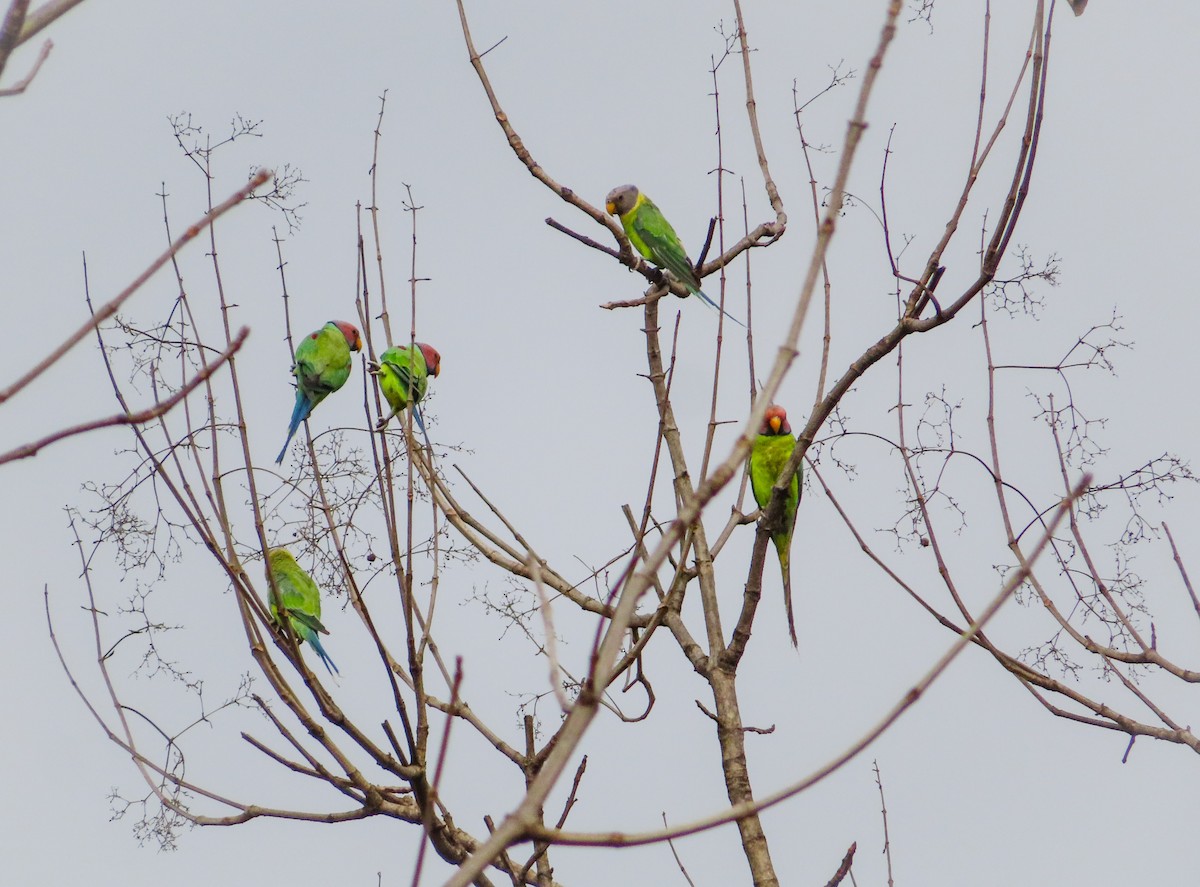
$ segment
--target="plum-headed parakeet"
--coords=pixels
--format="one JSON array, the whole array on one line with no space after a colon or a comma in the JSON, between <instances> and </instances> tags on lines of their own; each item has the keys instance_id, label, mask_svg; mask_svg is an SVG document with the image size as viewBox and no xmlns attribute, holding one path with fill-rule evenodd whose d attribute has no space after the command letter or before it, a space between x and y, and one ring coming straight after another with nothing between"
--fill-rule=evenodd
<instances>
[{"instance_id":1,"label":"plum-headed parakeet","mask_svg":"<svg viewBox=\"0 0 1200 887\"><path fill-rule=\"evenodd\" d=\"M296 399L285 443L276 460L277 464L282 463L287 447L302 421L308 418L313 410L326 396L342 387L348 378L352 367L351 352L361 350L361 341L358 330L352 324L342 321L330 321L321 329L306 336L296 349L293 373L296 379Z\"/></svg>"},{"instance_id":2,"label":"plum-headed parakeet","mask_svg":"<svg viewBox=\"0 0 1200 887\"><path fill-rule=\"evenodd\" d=\"M276 588L292 629L300 640L308 642L332 675L339 671L324 649L318 635L329 633L320 620L321 606L319 589L315 582L298 564L290 552L282 548L271 548L267 554L267 568ZM272 597L270 601L271 616L277 623L280 619L276 602Z\"/></svg>"},{"instance_id":3,"label":"plum-headed parakeet","mask_svg":"<svg viewBox=\"0 0 1200 887\"><path fill-rule=\"evenodd\" d=\"M749 463L750 478L754 497L760 508L766 509L771 499L772 489L793 452L796 442L783 408L773 404L766 411L761 428L752 445ZM780 524L772 536L782 573L785 605L790 636L794 646L798 646L792 606L789 557L792 534L800 497L801 470L799 465L788 486Z\"/></svg>"},{"instance_id":4,"label":"plum-headed parakeet","mask_svg":"<svg viewBox=\"0 0 1200 887\"><path fill-rule=\"evenodd\" d=\"M440 372L440 353L427 343L416 343L412 346L388 348L380 357L379 363L370 370L377 376L380 389L392 410L390 414L380 420L377 429L382 430L391 418L399 414L411 403L418 428L424 433L425 428L418 404L425 396L430 376L437 377Z\"/></svg>"},{"instance_id":5,"label":"plum-headed parakeet","mask_svg":"<svg viewBox=\"0 0 1200 887\"><path fill-rule=\"evenodd\" d=\"M677 234L656 205L632 184L615 187L606 197L606 212L618 217L625 233L636 250L645 258L659 267L667 270L692 293L697 295L707 304L720 311L720 306L702 291L692 263ZM745 326L727 313L723 312L731 320L740 325Z\"/></svg>"}]
</instances>

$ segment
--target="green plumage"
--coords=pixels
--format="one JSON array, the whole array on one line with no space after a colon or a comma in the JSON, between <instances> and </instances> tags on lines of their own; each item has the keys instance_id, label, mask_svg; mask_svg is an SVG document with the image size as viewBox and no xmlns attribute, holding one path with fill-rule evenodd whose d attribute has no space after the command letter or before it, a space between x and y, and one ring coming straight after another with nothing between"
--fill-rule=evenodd
<instances>
[{"instance_id":1,"label":"green plumage","mask_svg":"<svg viewBox=\"0 0 1200 887\"><path fill-rule=\"evenodd\" d=\"M313 579L300 567L290 552L282 548L273 548L268 551L267 568L279 595L279 603L272 597L269 604L272 617L278 624L280 603L288 617L290 626L300 640L308 642L332 674L338 672L337 668L322 646L318 635L329 633L320 620L321 610L320 591Z\"/></svg>"},{"instance_id":2,"label":"green plumage","mask_svg":"<svg viewBox=\"0 0 1200 887\"><path fill-rule=\"evenodd\" d=\"M760 432L752 444L749 465L750 480L754 497L760 508L765 510L769 505L773 489L784 467L792 455L796 442L783 408L772 405L767 412ZM785 605L790 636L794 645L798 647L791 597L790 566L790 547L800 496L801 471L799 465L788 486L781 519L771 537L776 549L783 579Z\"/></svg>"},{"instance_id":3,"label":"green plumage","mask_svg":"<svg viewBox=\"0 0 1200 887\"><path fill-rule=\"evenodd\" d=\"M360 350L361 342L357 329L348 323L340 321L330 321L321 329L306 336L296 348L293 371L296 381L296 398L287 437L276 462L281 463L291 440L301 423L310 416L314 408L331 393L341 388L349 377L352 366L352 351Z\"/></svg>"},{"instance_id":4,"label":"green plumage","mask_svg":"<svg viewBox=\"0 0 1200 887\"><path fill-rule=\"evenodd\" d=\"M381 421L381 426L386 424L390 418L399 414L410 404L418 403L424 398L428 385L428 368L421 348L416 344L406 347L395 347L387 349L380 357L377 376L380 389L392 410L392 414Z\"/></svg>"},{"instance_id":5,"label":"green plumage","mask_svg":"<svg viewBox=\"0 0 1200 887\"><path fill-rule=\"evenodd\" d=\"M692 293L700 292L700 285L691 262L676 232L653 202L639 191L631 209L618 215L624 230L633 245L644 258L667 270Z\"/></svg>"},{"instance_id":6,"label":"green plumage","mask_svg":"<svg viewBox=\"0 0 1200 887\"><path fill-rule=\"evenodd\" d=\"M427 391L430 376L436 378L440 372L441 357L437 349L427 343L417 342L410 346L388 348L380 357L379 362L370 364L370 372L376 375L380 389L391 409L390 413L379 420L376 429L381 432L390 420L408 407L412 406L412 417L425 440L426 446L432 449L419 405Z\"/></svg>"},{"instance_id":7,"label":"green plumage","mask_svg":"<svg viewBox=\"0 0 1200 887\"><path fill-rule=\"evenodd\" d=\"M613 189L606 197L606 209L611 214L617 215L624 231L634 248L646 259L669 272L692 294L697 295L706 303L740 326L745 325L725 311L702 290L694 266L674 229L656 205L634 185L624 185Z\"/></svg>"},{"instance_id":8,"label":"green plumage","mask_svg":"<svg viewBox=\"0 0 1200 887\"><path fill-rule=\"evenodd\" d=\"M293 372L297 381L297 387L312 401L313 407L331 393L341 388L348 379L352 367L351 344L336 323L331 321L320 330L304 338L296 349Z\"/></svg>"}]
</instances>

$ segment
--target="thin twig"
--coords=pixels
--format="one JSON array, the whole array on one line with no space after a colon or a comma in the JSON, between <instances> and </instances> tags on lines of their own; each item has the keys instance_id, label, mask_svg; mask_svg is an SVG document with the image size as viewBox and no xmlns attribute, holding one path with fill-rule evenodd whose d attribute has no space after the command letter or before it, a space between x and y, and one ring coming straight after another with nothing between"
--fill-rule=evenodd
<instances>
[{"instance_id":1,"label":"thin twig","mask_svg":"<svg viewBox=\"0 0 1200 887\"><path fill-rule=\"evenodd\" d=\"M855 841L849 848L837 870L832 877L824 887L837 887L851 870L857 846Z\"/></svg>"},{"instance_id":2,"label":"thin twig","mask_svg":"<svg viewBox=\"0 0 1200 887\"><path fill-rule=\"evenodd\" d=\"M890 841L888 829L887 811L881 775L877 760L873 760L872 766L880 796L884 845L883 850L886 860L888 887L894 887Z\"/></svg>"},{"instance_id":3,"label":"thin twig","mask_svg":"<svg viewBox=\"0 0 1200 887\"><path fill-rule=\"evenodd\" d=\"M51 40L45 40L32 66L27 75L12 86L4 89L0 89L0 98L22 94L33 81L42 67L54 45Z\"/></svg>"},{"instance_id":4,"label":"thin twig","mask_svg":"<svg viewBox=\"0 0 1200 887\"><path fill-rule=\"evenodd\" d=\"M669 526L643 565L622 586L606 636L592 660L589 677L592 688L606 686L610 678L608 671L614 661L641 596L651 583L648 575L660 566L704 508L742 466L764 414L793 359L819 269L833 234L844 197L845 185L865 122L866 106L887 49L892 40L902 4L895 0L890 4L868 74L864 78L829 203L792 320L770 376L731 453L698 488L696 495L679 509L678 519ZM557 741L539 774L516 809L457 871L446 887L465 887L506 847L528 829L534 812L540 807L556 783L599 708L595 689L585 687L557 735ZM495 108L499 108L471 43L461 0L457 4L471 58ZM756 807L749 805L732 818L751 816Z\"/></svg>"},{"instance_id":5,"label":"thin twig","mask_svg":"<svg viewBox=\"0 0 1200 887\"><path fill-rule=\"evenodd\" d=\"M1025 580L1036 557L1031 556L1027 564L1011 572L999 591L981 611L979 616L934 664L872 728L831 761L810 775L757 801L735 804L720 812L674 828L640 833L605 832L597 833L538 833L536 829L530 829L530 836L568 845L595 846L633 846L663 841L670 837L679 837L705 831L772 807L820 782L866 749L920 699L994 616L1013 593ZM1075 501L1087 490L1092 476L1085 474L1058 507L1031 555L1040 555Z\"/></svg>"},{"instance_id":6,"label":"thin twig","mask_svg":"<svg viewBox=\"0 0 1200 887\"><path fill-rule=\"evenodd\" d=\"M66 438L96 430L100 428L142 424L164 415L172 409L228 361L230 357L240 349L249 333L249 328L243 326L229 346L210 363L192 377L172 396L136 413L121 413L102 419L94 420L65 428L0 455L0 464L37 455L42 448Z\"/></svg>"},{"instance_id":7,"label":"thin twig","mask_svg":"<svg viewBox=\"0 0 1200 887\"><path fill-rule=\"evenodd\" d=\"M668 838L667 841L669 848L681 873L690 887L695 887L694 883L687 871L679 855L674 843L673 839ZM664 828L670 828L668 823L665 811L661 813Z\"/></svg>"},{"instance_id":8,"label":"thin twig","mask_svg":"<svg viewBox=\"0 0 1200 887\"><path fill-rule=\"evenodd\" d=\"M776 214L775 229L768 234L772 242L783 235L786 228L787 219L782 200L768 167L768 163L759 128L753 85L750 60L750 51L747 31L741 7L740 0L734 0L734 7L737 20L738 34L742 58L745 84L747 116L764 182L764 186L770 203Z\"/></svg>"},{"instance_id":9,"label":"thin twig","mask_svg":"<svg viewBox=\"0 0 1200 887\"><path fill-rule=\"evenodd\" d=\"M41 375L94 329L117 312L123 303L131 296L157 271L218 218L241 202L269 179L273 174L265 169L259 171L241 188L194 223L125 288L111 300L98 308L85 323L69 336L52 352L7 388L0 391L0 404L4 403Z\"/></svg>"},{"instance_id":10,"label":"thin twig","mask_svg":"<svg viewBox=\"0 0 1200 887\"><path fill-rule=\"evenodd\" d=\"M1200 617L1200 601L1193 587L1185 567L1183 563L1168 525L1163 521L1163 527L1168 539L1174 559L1197 616Z\"/></svg>"}]
</instances>

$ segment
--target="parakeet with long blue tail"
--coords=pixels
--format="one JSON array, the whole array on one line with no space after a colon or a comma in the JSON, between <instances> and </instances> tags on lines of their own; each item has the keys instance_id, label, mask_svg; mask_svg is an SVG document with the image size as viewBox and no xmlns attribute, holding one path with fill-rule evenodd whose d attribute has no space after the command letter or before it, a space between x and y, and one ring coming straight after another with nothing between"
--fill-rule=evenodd
<instances>
[{"instance_id":1,"label":"parakeet with long blue tail","mask_svg":"<svg viewBox=\"0 0 1200 887\"><path fill-rule=\"evenodd\" d=\"M760 431L753 442L749 459L749 471L753 495L760 508L766 509L770 501L773 489L784 467L792 455L797 442L790 427L785 409L773 403L766 411ZM771 537L776 549L783 579L784 599L790 637L794 646L798 646L793 613L790 576L790 547L800 496L801 469L799 465L788 486L780 523Z\"/></svg>"},{"instance_id":2,"label":"parakeet with long blue tail","mask_svg":"<svg viewBox=\"0 0 1200 887\"><path fill-rule=\"evenodd\" d=\"M301 422L307 419L317 405L331 393L341 388L348 379L352 365L351 352L359 352L362 343L357 328L345 321L330 321L321 329L306 336L296 348L293 372L296 379L296 399L286 440L276 460L277 465L282 463L288 447Z\"/></svg>"},{"instance_id":3,"label":"parakeet with long blue tail","mask_svg":"<svg viewBox=\"0 0 1200 887\"><path fill-rule=\"evenodd\" d=\"M413 417L419 429L425 434L424 422L418 405L427 392L429 377L437 377L440 372L440 353L427 343L416 343L410 346L389 348L380 355L378 364L373 364L370 370L377 378L380 389L393 412L379 421L376 430L382 430L391 418L398 415L411 404L413 408Z\"/></svg>"},{"instance_id":4,"label":"parakeet with long blue tail","mask_svg":"<svg viewBox=\"0 0 1200 887\"><path fill-rule=\"evenodd\" d=\"M669 272L693 294L697 295L710 306L721 311L720 306L702 291L693 265L676 232L655 204L633 185L627 184L615 188L606 196L606 212L618 217L625 233L636 250L646 259ZM744 327L742 323L726 312L722 312L732 321Z\"/></svg>"},{"instance_id":5,"label":"parakeet with long blue tail","mask_svg":"<svg viewBox=\"0 0 1200 887\"><path fill-rule=\"evenodd\" d=\"M338 673L338 669L324 649L318 635L329 633L320 620L321 609L320 592L315 582L299 565L288 550L281 548L272 548L267 553L267 568L278 592L281 605L288 618L290 626L301 642L307 642L318 655L331 675ZM272 597L269 604L272 617L278 624L280 617L276 600Z\"/></svg>"}]
</instances>

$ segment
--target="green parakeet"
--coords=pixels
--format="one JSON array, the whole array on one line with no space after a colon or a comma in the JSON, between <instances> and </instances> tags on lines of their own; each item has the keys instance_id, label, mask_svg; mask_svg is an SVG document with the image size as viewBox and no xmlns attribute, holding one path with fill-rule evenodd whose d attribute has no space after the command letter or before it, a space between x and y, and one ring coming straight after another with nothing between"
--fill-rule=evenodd
<instances>
[{"instance_id":1,"label":"green parakeet","mask_svg":"<svg viewBox=\"0 0 1200 887\"><path fill-rule=\"evenodd\" d=\"M412 346L388 348L380 357L379 363L370 370L377 376L379 387L392 410L390 414L379 421L378 429L385 427L389 420L400 413L411 403L418 428L425 434L425 428L418 404L426 394L429 376L437 377L440 372L440 354L436 349L426 343L416 343Z\"/></svg>"},{"instance_id":2,"label":"green parakeet","mask_svg":"<svg viewBox=\"0 0 1200 887\"><path fill-rule=\"evenodd\" d=\"M361 341L358 330L346 321L330 321L321 329L306 336L296 348L293 372L296 379L296 399L285 443L276 460L277 465L283 462L287 447L302 421L308 418L315 406L331 393L341 388L348 379L352 365L351 352L361 350Z\"/></svg>"},{"instance_id":3,"label":"green parakeet","mask_svg":"<svg viewBox=\"0 0 1200 887\"><path fill-rule=\"evenodd\" d=\"M636 250L646 259L669 272L692 293L697 295L710 306L720 311L720 306L702 291L692 263L677 234L656 205L632 184L615 187L606 197L606 212L618 217L625 233ZM733 322L745 326L726 312L721 312Z\"/></svg>"},{"instance_id":4,"label":"green parakeet","mask_svg":"<svg viewBox=\"0 0 1200 887\"><path fill-rule=\"evenodd\" d=\"M298 564L290 552L282 548L272 548L267 553L267 569L274 582L291 627L299 639L309 643L331 674L337 673L338 669L324 649L318 635L329 633L320 620L321 606L319 589L315 582ZM272 597L270 604L271 617L278 623L279 615L276 602Z\"/></svg>"},{"instance_id":5,"label":"green parakeet","mask_svg":"<svg viewBox=\"0 0 1200 887\"><path fill-rule=\"evenodd\" d=\"M772 490L783 468L790 458L797 443L787 419L786 411L778 405L771 405L766 411L760 431L752 445L749 461L749 470L753 495L760 508L766 509L771 499ZM785 603L789 632L793 645L798 647L792 604L789 561L791 540L800 497L801 470L799 466L788 487L780 526L772 535L782 573Z\"/></svg>"}]
</instances>

